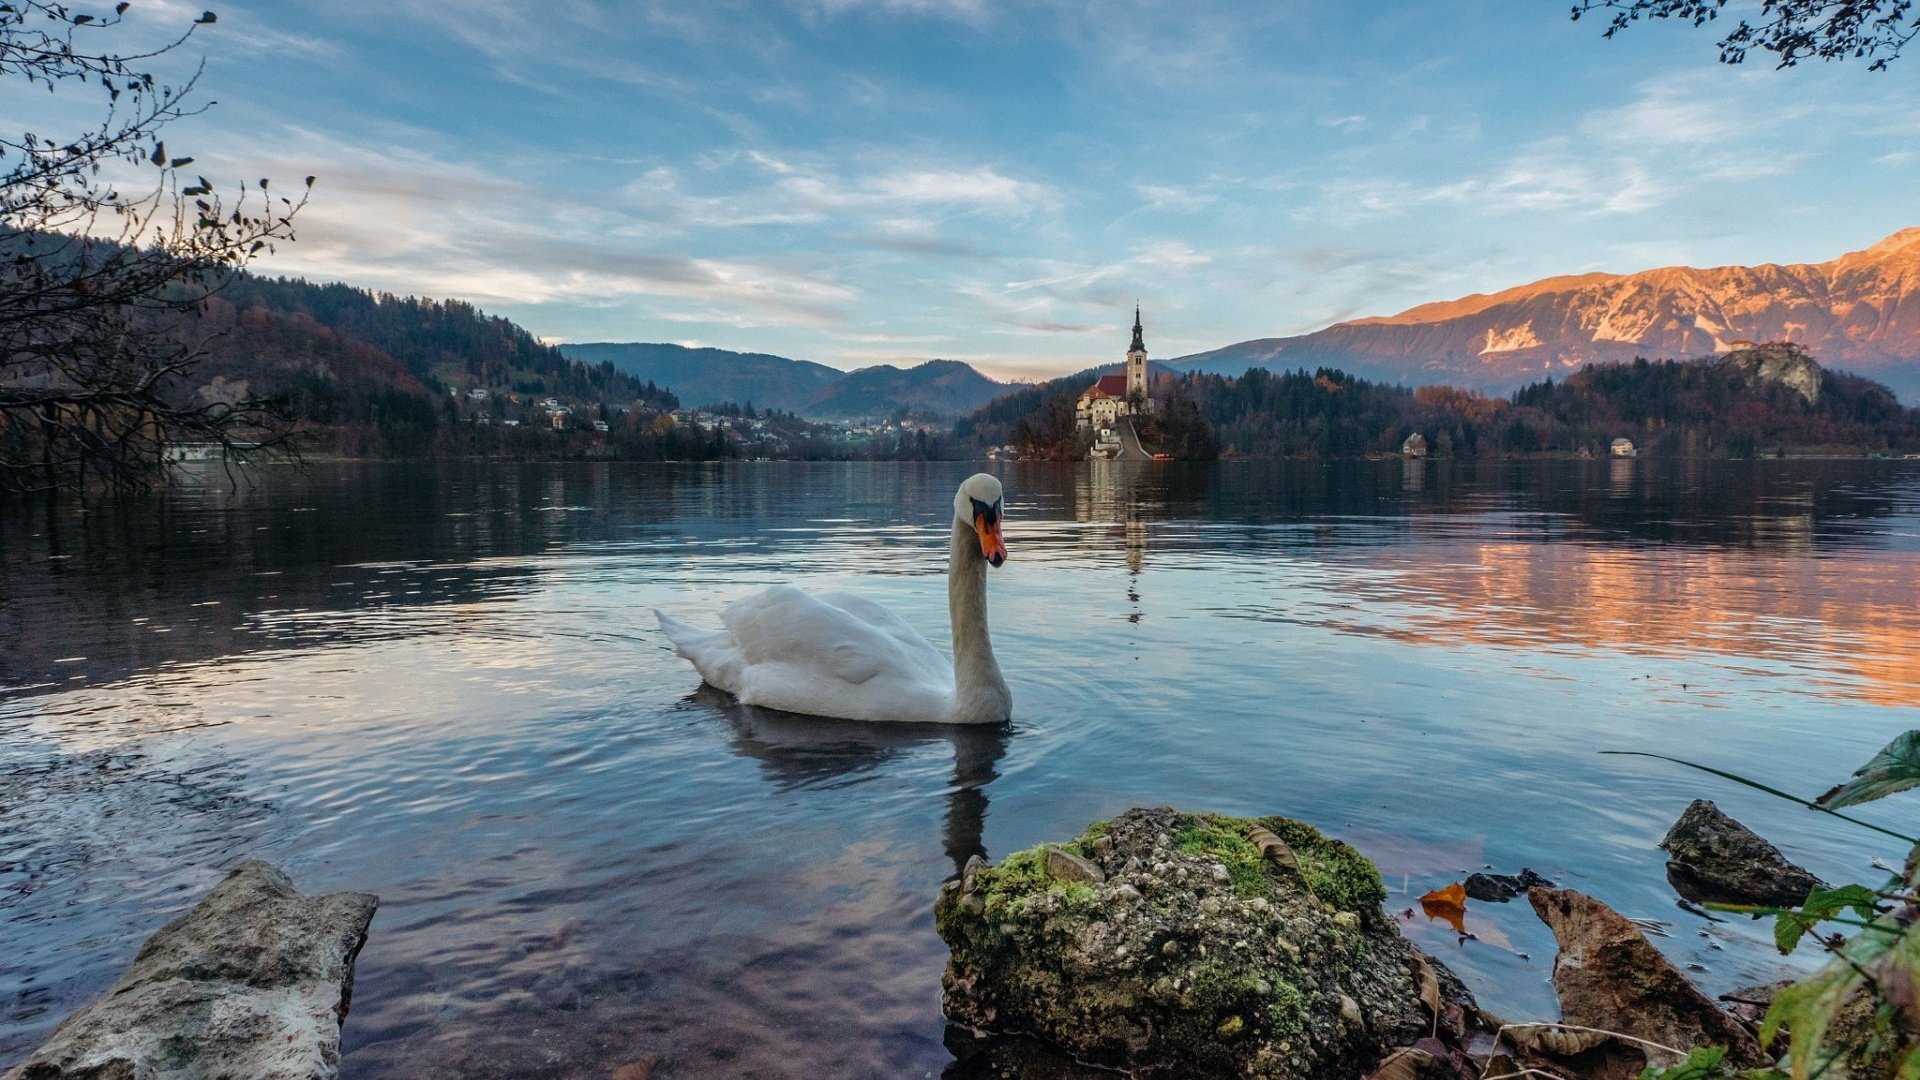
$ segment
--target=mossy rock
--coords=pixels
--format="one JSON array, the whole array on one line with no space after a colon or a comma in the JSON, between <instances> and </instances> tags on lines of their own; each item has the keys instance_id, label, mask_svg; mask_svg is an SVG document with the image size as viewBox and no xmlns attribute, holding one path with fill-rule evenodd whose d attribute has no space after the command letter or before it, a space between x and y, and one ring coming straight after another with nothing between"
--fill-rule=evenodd
<instances>
[{"instance_id":1,"label":"mossy rock","mask_svg":"<svg viewBox=\"0 0 1920 1080\"><path fill-rule=\"evenodd\" d=\"M1363 1076L1386 1052L1429 1033L1433 1020L1420 998L1418 967L1429 964L1451 1000L1469 1000L1456 979L1406 941L1380 907L1386 894L1375 867L1353 848L1297 821L1276 817L1250 819L1158 809L1133 809L1066 842L1013 853L996 866L973 862L961 879L944 887L936 906L936 926L952 953L943 981L949 1019L977 1030L1028 1033L1050 1041L1083 1061L1133 1071L1166 1070L1179 1075L1332 1079ZM1065 881L1048 872L1050 846L1085 859L1104 881Z\"/></svg>"}]
</instances>

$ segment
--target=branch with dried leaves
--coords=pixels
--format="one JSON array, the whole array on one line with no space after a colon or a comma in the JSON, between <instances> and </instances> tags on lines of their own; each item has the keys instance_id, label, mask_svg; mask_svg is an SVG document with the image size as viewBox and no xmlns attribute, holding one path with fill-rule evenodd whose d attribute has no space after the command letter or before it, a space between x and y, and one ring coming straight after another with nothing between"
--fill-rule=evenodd
<instances>
[{"instance_id":1,"label":"branch with dried leaves","mask_svg":"<svg viewBox=\"0 0 1920 1080\"><path fill-rule=\"evenodd\" d=\"M106 485L118 490L147 487L165 476L168 447L203 442L236 456L285 445L290 428L286 408L272 400L191 384L202 343L191 338L199 306L256 256L293 237L293 220L305 204L312 176L297 198L276 196L267 179L224 197L206 177L185 172L195 159L170 153L161 136L166 125L205 109L193 102L199 71L178 85L166 85L140 67L184 45L199 28L216 22L210 11L159 48L123 54L95 46L131 6L120 2L110 14L94 14L45 0L0 2L0 78L103 94L101 121L71 138L30 131L0 139L0 491L31 492Z\"/></svg>"},{"instance_id":2,"label":"branch with dried leaves","mask_svg":"<svg viewBox=\"0 0 1920 1080\"><path fill-rule=\"evenodd\" d=\"M1920 32L1920 16L1914 13L1912 0L1761 0L1758 14L1751 19L1744 17L1719 41L1720 61L1729 64L1743 63L1754 47L1775 54L1779 68L1793 67L1805 58L1827 61L1866 59L1870 71L1883 71ZM1603 37L1611 38L1640 20L1676 20L1699 27L1718 22L1729 0L1581 0L1572 7L1573 20L1598 12L1609 13Z\"/></svg>"}]
</instances>

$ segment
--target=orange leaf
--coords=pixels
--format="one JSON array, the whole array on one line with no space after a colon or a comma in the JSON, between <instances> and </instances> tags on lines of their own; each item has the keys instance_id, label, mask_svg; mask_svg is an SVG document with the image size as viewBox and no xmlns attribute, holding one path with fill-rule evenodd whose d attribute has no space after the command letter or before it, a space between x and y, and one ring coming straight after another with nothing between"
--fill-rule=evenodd
<instances>
[{"instance_id":1,"label":"orange leaf","mask_svg":"<svg viewBox=\"0 0 1920 1080\"><path fill-rule=\"evenodd\" d=\"M1429 918L1441 920L1458 933L1465 933L1464 920L1466 895L1463 883L1455 883L1425 894L1419 898L1423 911Z\"/></svg>"}]
</instances>

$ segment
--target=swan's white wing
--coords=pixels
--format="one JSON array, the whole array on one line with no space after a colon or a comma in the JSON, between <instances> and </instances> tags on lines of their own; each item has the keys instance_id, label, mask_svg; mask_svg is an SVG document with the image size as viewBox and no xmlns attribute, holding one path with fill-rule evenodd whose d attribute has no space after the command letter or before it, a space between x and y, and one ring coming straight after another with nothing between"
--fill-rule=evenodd
<instances>
[{"instance_id":1,"label":"swan's white wing","mask_svg":"<svg viewBox=\"0 0 1920 1080\"><path fill-rule=\"evenodd\" d=\"M915 628L890 610L871 600L851 593L829 592L817 596L823 603L839 608L892 640L899 649L901 663L910 666L918 676L937 683L951 683L952 664Z\"/></svg>"},{"instance_id":2,"label":"swan's white wing","mask_svg":"<svg viewBox=\"0 0 1920 1080\"><path fill-rule=\"evenodd\" d=\"M691 660L710 684L733 694L743 702L802 713L870 720L939 721L952 706L952 668L914 628L875 603L839 592L816 598L790 586L777 586L733 603L723 612L724 630L702 631L663 614L660 622L681 656Z\"/></svg>"}]
</instances>

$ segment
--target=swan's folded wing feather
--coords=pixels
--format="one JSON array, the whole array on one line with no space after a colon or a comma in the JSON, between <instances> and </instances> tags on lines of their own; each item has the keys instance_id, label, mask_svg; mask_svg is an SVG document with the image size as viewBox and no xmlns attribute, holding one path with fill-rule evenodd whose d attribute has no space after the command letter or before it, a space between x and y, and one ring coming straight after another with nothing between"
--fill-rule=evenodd
<instances>
[{"instance_id":1,"label":"swan's folded wing feather","mask_svg":"<svg viewBox=\"0 0 1920 1080\"><path fill-rule=\"evenodd\" d=\"M910 667L917 677L936 682L950 681L952 672L951 663L916 629L892 611L873 601L859 595L836 591L818 595L822 602L841 609L892 640L901 663Z\"/></svg>"},{"instance_id":2,"label":"swan's folded wing feather","mask_svg":"<svg viewBox=\"0 0 1920 1080\"><path fill-rule=\"evenodd\" d=\"M907 659L895 634L838 605L789 586L777 586L731 604L722 617L749 665L770 664L822 672L847 683L861 684Z\"/></svg>"}]
</instances>

